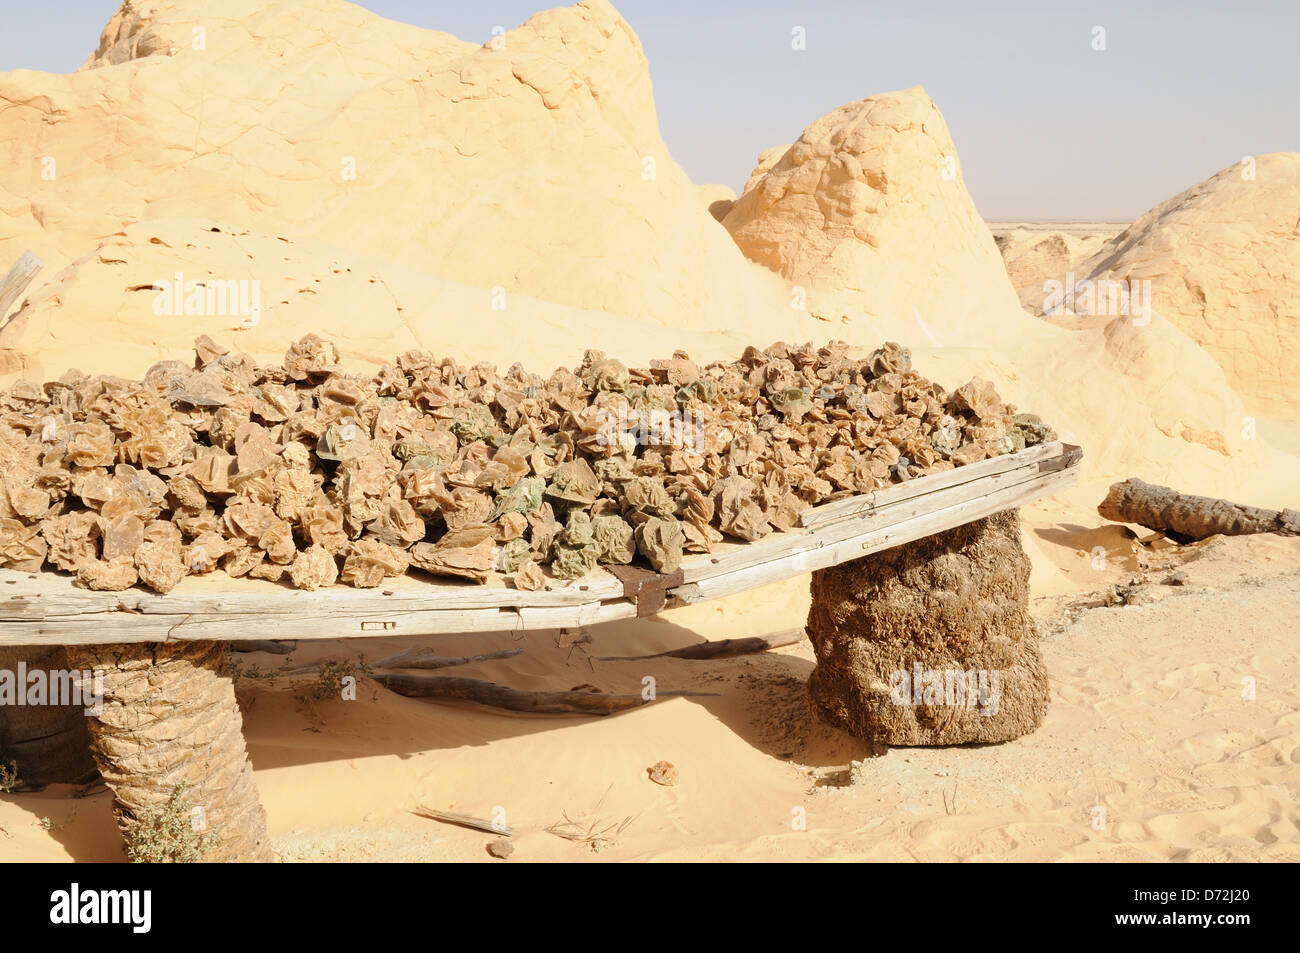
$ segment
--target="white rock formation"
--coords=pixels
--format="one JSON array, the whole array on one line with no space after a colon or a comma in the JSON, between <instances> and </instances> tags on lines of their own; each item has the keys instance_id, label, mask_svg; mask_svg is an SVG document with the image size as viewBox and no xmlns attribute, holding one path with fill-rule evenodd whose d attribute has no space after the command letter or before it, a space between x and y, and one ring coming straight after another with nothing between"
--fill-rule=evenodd
<instances>
[{"instance_id":1,"label":"white rock formation","mask_svg":"<svg viewBox=\"0 0 1300 953\"><path fill-rule=\"evenodd\" d=\"M1252 413L1292 419L1300 417L1300 228L1300 152L1263 155L1239 162L1147 212L1076 268L1076 280L1149 282L1153 310L1187 333L1216 359Z\"/></svg>"},{"instance_id":2,"label":"white rock formation","mask_svg":"<svg viewBox=\"0 0 1300 953\"><path fill-rule=\"evenodd\" d=\"M744 258L711 216L660 137L645 55L633 31L606 0L593 0L538 14L518 28L482 44L391 22L340 0L225 0L217 7L203 0L126 0L82 70L66 76L24 71L0 74L0 140L6 144L6 175L0 186L0 259L11 260L30 247L49 264L45 279L136 222L191 219L197 231L209 222L323 246L458 283L646 321L647 341L664 329L749 327L758 341L800 335L785 286ZM94 324L133 313L126 284L99 288L90 308L70 320ZM39 346L40 320L25 324L36 339L0 332L0 345L20 353ZM240 263L194 261L193 267L237 279ZM509 324L512 311L438 317ZM570 353L601 343L570 341Z\"/></svg>"}]
</instances>

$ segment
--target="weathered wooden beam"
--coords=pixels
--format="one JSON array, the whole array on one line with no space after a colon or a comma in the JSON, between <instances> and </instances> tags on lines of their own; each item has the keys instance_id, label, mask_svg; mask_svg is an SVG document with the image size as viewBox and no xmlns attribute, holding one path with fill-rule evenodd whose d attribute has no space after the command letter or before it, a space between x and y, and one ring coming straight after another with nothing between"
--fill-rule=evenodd
<instances>
[{"instance_id":1,"label":"weathered wooden beam","mask_svg":"<svg viewBox=\"0 0 1300 953\"><path fill-rule=\"evenodd\" d=\"M721 544L709 557L683 564L684 583L691 584L782 559L789 559L796 569L803 559L844 540L859 537L865 532L887 528L926 514L940 512L954 504L990 496L1007 488L1031 482L1041 486L1069 485L1077 478L1077 469L1054 471L1059 480L1039 469L1042 458L1034 458L977 480L943 488L936 492L916 493L822 523L812 530L775 534L755 542ZM942 473L920 479L927 480L947 476ZM1048 490L1038 495L1045 495L1056 490ZM823 567L809 565L808 570Z\"/></svg>"},{"instance_id":2,"label":"weathered wooden beam","mask_svg":"<svg viewBox=\"0 0 1300 953\"><path fill-rule=\"evenodd\" d=\"M1061 457L1065 446L1057 440L1036 446L1017 453L1005 454L928 476L911 480L884 488L871 493L857 495L805 510L799 515L802 527L813 528L842 519L881 512L896 504L915 499L937 491L970 483L1011 470Z\"/></svg>"},{"instance_id":3,"label":"weathered wooden beam","mask_svg":"<svg viewBox=\"0 0 1300 953\"><path fill-rule=\"evenodd\" d=\"M464 677L389 673L373 674L374 680L390 690L406 696L440 698L465 701L512 711L539 714L581 714L602 716L639 707L659 698L688 696L703 697L717 697L717 693L686 691L658 691L652 700L640 694L617 694L579 690L563 691L527 691L483 680Z\"/></svg>"},{"instance_id":4,"label":"weathered wooden beam","mask_svg":"<svg viewBox=\"0 0 1300 953\"><path fill-rule=\"evenodd\" d=\"M960 488L950 495L935 494L930 499L947 505L925 509L897 522L879 525L878 518L865 520L853 531L819 547L816 540L798 552L783 553L772 559L752 561L749 565L683 585L671 591L669 605L695 603L723 597L855 559L973 521L1060 491L1078 482L1077 467L1037 473L988 493Z\"/></svg>"},{"instance_id":5,"label":"weathered wooden beam","mask_svg":"<svg viewBox=\"0 0 1300 953\"><path fill-rule=\"evenodd\" d=\"M413 647L371 663L373 669L435 669L459 666L480 662L515 657L523 653L523 649L517 648L464 656L440 656L427 647ZM279 670L286 675L297 675L318 671L321 666L320 661Z\"/></svg>"}]
</instances>

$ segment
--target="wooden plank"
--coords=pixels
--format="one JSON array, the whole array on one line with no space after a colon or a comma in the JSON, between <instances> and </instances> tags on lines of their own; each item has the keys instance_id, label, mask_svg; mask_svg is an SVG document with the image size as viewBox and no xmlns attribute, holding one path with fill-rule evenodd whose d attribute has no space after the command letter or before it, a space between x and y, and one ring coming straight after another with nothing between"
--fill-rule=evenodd
<instances>
[{"instance_id":1,"label":"wooden plank","mask_svg":"<svg viewBox=\"0 0 1300 953\"><path fill-rule=\"evenodd\" d=\"M950 470L880 489L872 493L858 495L807 509L800 514L800 525L806 528L814 528L837 520L855 516L944 489L968 483L1031 463L1036 463L1061 456L1064 447L1058 440L1009 454L1002 455Z\"/></svg>"},{"instance_id":2,"label":"wooden plank","mask_svg":"<svg viewBox=\"0 0 1300 953\"><path fill-rule=\"evenodd\" d=\"M0 282L0 321L8 314L9 309L19 298L43 267L43 261L31 251L26 251L14 264Z\"/></svg>"},{"instance_id":3,"label":"wooden plank","mask_svg":"<svg viewBox=\"0 0 1300 953\"><path fill-rule=\"evenodd\" d=\"M878 551L928 536L1059 491L1078 481L1077 467L1042 473L989 494L972 497L882 528L876 527L826 546L783 556L722 575L686 584L670 591L669 605L690 604L733 595L757 587L862 557Z\"/></svg>"},{"instance_id":4,"label":"wooden plank","mask_svg":"<svg viewBox=\"0 0 1300 953\"><path fill-rule=\"evenodd\" d=\"M55 572L24 573L0 569L0 619L35 619L121 611L145 614L256 614L296 611L331 614L336 612L386 614L435 608L442 610L520 607L576 606L623 597L623 583L603 571L572 583L534 592L504 587L501 580L482 586L438 581L412 575L388 580L378 589L331 588L308 592L261 580L243 579L233 581L221 574L188 578L166 596L136 588L118 592L99 592L76 587L73 577Z\"/></svg>"},{"instance_id":5,"label":"wooden plank","mask_svg":"<svg viewBox=\"0 0 1300 953\"><path fill-rule=\"evenodd\" d=\"M915 493L871 507L860 507L857 513L819 524L815 529L775 534L753 542L723 544L711 554L691 557L683 562L684 582L689 583L742 570L750 566L824 547L872 528L890 525L932 511L939 505L948 505L981 496L1037 476L1042 458L1036 456L973 482L951 485L933 493Z\"/></svg>"},{"instance_id":6,"label":"wooden plank","mask_svg":"<svg viewBox=\"0 0 1300 953\"><path fill-rule=\"evenodd\" d=\"M636 606L628 600L616 602L525 610L506 608L462 610L429 610L377 615L358 613L271 612L252 614L211 614L169 615L111 612L73 617L17 620L0 619L0 644L22 645L53 641L63 644L87 644L192 640L244 641L269 638L303 640L506 632L577 627L636 617Z\"/></svg>"}]
</instances>

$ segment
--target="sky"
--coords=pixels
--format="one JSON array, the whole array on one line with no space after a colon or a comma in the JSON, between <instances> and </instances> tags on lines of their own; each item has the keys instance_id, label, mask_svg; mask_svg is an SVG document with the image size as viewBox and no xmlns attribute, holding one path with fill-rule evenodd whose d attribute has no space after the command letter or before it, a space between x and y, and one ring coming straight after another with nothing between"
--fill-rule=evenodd
<instances>
[{"instance_id":1,"label":"sky","mask_svg":"<svg viewBox=\"0 0 1300 953\"><path fill-rule=\"evenodd\" d=\"M896 0L615 0L646 48L663 138L693 181L741 188L761 150L794 141L805 126L840 105L883 92L922 84L941 109L955 141L967 187L986 219L1128 220L1248 155L1300 150L1300 0L1073 2L1007 2ZM114 0L63 0L49 5L4 0L0 70L23 68L69 73L96 45L99 33L119 4ZM490 39L494 27L515 28L549 0L369 0L362 4L380 15L477 41ZM806 49L792 48L800 26Z\"/></svg>"}]
</instances>

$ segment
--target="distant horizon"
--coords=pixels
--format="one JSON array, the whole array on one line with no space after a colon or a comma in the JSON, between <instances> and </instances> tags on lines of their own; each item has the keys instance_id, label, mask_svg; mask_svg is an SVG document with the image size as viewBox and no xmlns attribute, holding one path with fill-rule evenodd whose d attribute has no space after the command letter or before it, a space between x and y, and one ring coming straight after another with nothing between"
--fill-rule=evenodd
<instances>
[{"instance_id":1,"label":"distant horizon","mask_svg":"<svg viewBox=\"0 0 1300 953\"><path fill-rule=\"evenodd\" d=\"M980 216L986 225L1017 225L1021 224L1036 225L1088 225L1103 226L1118 225L1126 227L1133 223L1134 219L1089 219L1067 218L1010 218L986 217Z\"/></svg>"},{"instance_id":2,"label":"distant horizon","mask_svg":"<svg viewBox=\"0 0 1300 953\"><path fill-rule=\"evenodd\" d=\"M937 104L954 138L967 187L985 221L1130 222L1151 208L1248 156L1300 150L1300 70L1293 65L1300 15L1284 1L1138 0L1123 5L1100 0L1083 11L1050 9L1022 0L988 3L979 14L955 0L918 0L901 13L892 3L837 0L798 4L776 0L682 4L671 0L622 0L614 3L640 37L648 58L662 136L692 182L741 188L762 150L794 141L806 126L838 106L874 95L922 84ZM0 69L27 68L67 74L81 65L119 4L116 0L68 0L57 11L31 4L5 11L9 28L0 39ZM537 12L562 4L546 0L484 0L472 4L405 0L369 0L361 5L381 16L483 42L498 28L513 29ZM219 14L220 0L196 0Z\"/></svg>"}]
</instances>

